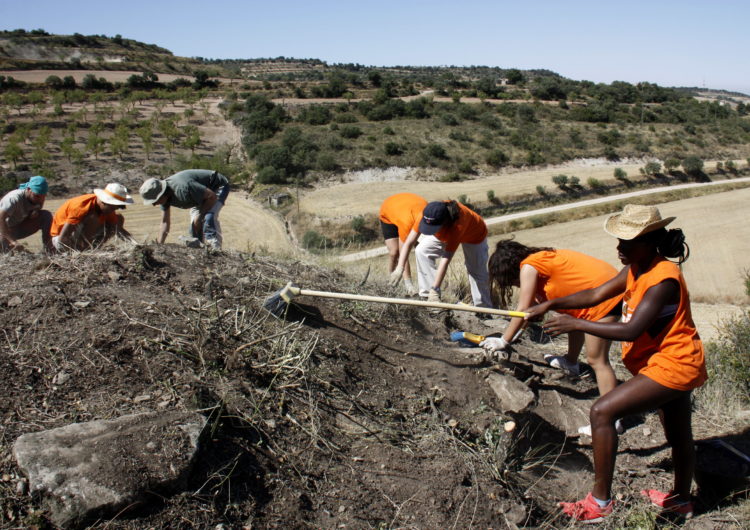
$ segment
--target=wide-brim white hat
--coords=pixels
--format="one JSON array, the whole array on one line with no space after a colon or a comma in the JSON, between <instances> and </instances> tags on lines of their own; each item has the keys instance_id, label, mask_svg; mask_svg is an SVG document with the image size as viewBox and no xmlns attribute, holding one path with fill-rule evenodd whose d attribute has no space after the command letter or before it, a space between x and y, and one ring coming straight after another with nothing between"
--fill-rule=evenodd
<instances>
[{"instance_id":1,"label":"wide-brim white hat","mask_svg":"<svg viewBox=\"0 0 750 530\"><path fill-rule=\"evenodd\" d=\"M606 219L604 226L604 230L611 235L619 239L627 240L631 240L637 237L664 227L673 221L675 217L662 218L658 208L650 206L630 204L625 206L621 213L612 215Z\"/></svg>"},{"instance_id":2,"label":"wide-brim white hat","mask_svg":"<svg viewBox=\"0 0 750 530\"><path fill-rule=\"evenodd\" d=\"M95 189L94 192L98 199L107 204L122 206L133 204L134 201L130 195L128 195L128 190L122 185L118 183L110 183L103 189Z\"/></svg>"}]
</instances>

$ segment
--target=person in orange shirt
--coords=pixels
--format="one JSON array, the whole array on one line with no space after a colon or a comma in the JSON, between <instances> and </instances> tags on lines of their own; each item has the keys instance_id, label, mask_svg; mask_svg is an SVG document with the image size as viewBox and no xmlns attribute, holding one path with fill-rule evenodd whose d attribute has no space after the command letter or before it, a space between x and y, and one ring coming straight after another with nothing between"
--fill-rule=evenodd
<instances>
[{"instance_id":1,"label":"person in orange shirt","mask_svg":"<svg viewBox=\"0 0 750 530\"><path fill-rule=\"evenodd\" d=\"M430 301L440 301L442 284L449 264L460 244L462 248L474 306L492 307L487 266L488 255L487 228L482 218L468 207L453 200L430 202L425 206L419 226L419 233L423 234L415 252L416 256L419 290L420 296L425 297Z\"/></svg>"},{"instance_id":2,"label":"person in orange shirt","mask_svg":"<svg viewBox=\"0 0 750 530\"><path fill-rule=\"evenodd\" d=\"M427 203L425 199L415 194L409 193L400 193L388 197L381 205L379 216L381 227L389 257L389 281L393 286L397 285L402 278L406 289L409 294L416 294L411 278L411 272L408 258L409 253L419 237L419 226L422 216L422 212Z\"/></svg>"},{"instance_id":3,"label":"person in orange shirt","mask_svg":"<svg viewBox=\"0 0 750 530\"><path fill-rule=\"evenodd\" d=\"M707 380L703 346L692 319L687 287L678 265L687 259L689 252L682 230L665 228L675 217L662 219L658 209L652 206L626 205L622 213L610 216L605 222L605 231L618 239L618 256L625 266L616 277L600 286L534 306L527 311L530 319L551 310L591 307L620 294L624 294L622 321L609 323L589 321L562 314L551 319L543 327L553 335L579 331L622 342L622 360L634 377L596 400L590 411L593 439L595 481L592 490L582 501L560 504L566 514L579 521L597 522L612 512L611 488L618 440L614 425L616 418L658 409L666 438L672 449L674 483L671 491L645 490L640 492L653 504L667 511L690 517L693 511L691 489L695 460L691 423L691 392ZM676 264L667 258L678 259Z\"/></svg>"},{"instance_id":4,"label":"person in orange shirt","mask_svg":"<svg viewBox=\"0 0 750 530\"><path fill-rule=\"evenodd\" d=\"M125 208L127 204L132 204L133 200L125 187L117 183L110 183L103 189L95 189L93 194L87 194L70 199L61 205L54 215L50 231L53 246L57 252L64 252L70 250L83 250L101 246L114 235L134 242L131 235L124 228L124 217L115 211Z\"/></svg>"},{"instance_id":5,"label":"person in orange shirt","mask_svg":"<svg viewBox=\"0 0 750 530\"><path fill-rule=\"evenodd\" d=\"M617 270L606 262L572 250L529 247L513 240L507 239L497 242L495 250L489 260L489 274L493 303L502 307L510 306L513 287L520 287L517 311L524 311L531 306L544 301L562 297L603 284L617 275ZM600 395L604 395L616 386L616 378L608 357L611 341L592 335L576 331L568 333L568 351L566 356L545 355L545 360L553 366L567 371L575 375L580 373L578 358L585 342L587 360L594 370ZM583 309L566 309L560 310L577 318L602 322L613 322L619 319L621 296L615 296L594 307ZM502 337L490 337L480 345L492 355L505 352L524 324L523 318L512 318ZM582 434L590 434L590 426L579 429Z\"/></svg>"}]
</instances>

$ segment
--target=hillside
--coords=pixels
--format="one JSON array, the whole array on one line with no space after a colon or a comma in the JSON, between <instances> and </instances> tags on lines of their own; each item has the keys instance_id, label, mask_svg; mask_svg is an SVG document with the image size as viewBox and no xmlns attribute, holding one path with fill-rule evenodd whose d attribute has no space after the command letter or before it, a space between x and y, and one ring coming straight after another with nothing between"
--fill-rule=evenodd
<instances>
[{"instance_id":1,"label":"hillside","mask_svg":"<svg viewBox=\"0 0 750 530\"><path fill-rule=\"evenodd\" d=\"M52 35L42 30L27 31L21 30L0 31L0 69L68 69L123 70L153 71L167 73L192 74L194 70L201 67L202 63L198 60L174 56L170 51L154 44L147 44L119 36L109 37L102 35Z\"/></svg>"},{"instance_id":2,"label":"hillside","mask_svg":"<svg viewBox=\"0 0 750 530\"><path fill-rule=\"evenodd\" d=\"M503 320L479 320L469 314L433 314L414 308L300 298L281 321L262 310L263 300L291 278L307 288L391 294L381 286L297 261L288 262L231 252L208 253L170 246L123 248L51 259L27 255L9 256L0 274L3 342L0 346L0 415L4 428L0 437L0 527L43 527L66 516L46 494L24 495L29 486L10 453L18 435L80 422L149 411L158 414L198 409L210 422L200 441L199 455L183 489L174 494L148 495L122 509L104 512L86 522L105 528L240 527L528 527L556 528L564 525L554 502L580 497L587 490L592 471L589 441L576 435L596 390L591 377L571 379L544 365L541 354L561 351L566 341L547 342L533 332L524 338L510 361L486 364L473 348L460 348L446 338L455 329L489 333L503 328ZM655 414L626 418L627 431L621 438L616 480L619 508L606 527L619 528L659 522L638 495L642 487L666 487L669 481L668 452ZM746 494L717 502L710 484L703 481L698 513L685 529L735 528L733 521L748 521ZM710 402L698 401L694 424L696 440L710 440L720 436L747 452L750 444L729 416L716 414ZM533 402L520 409L501 388L512 383L515 396L529 392ZM701 468L726 464L715 455L702 453ZM116 434L106 437L115 453L127 453ZM16 270L34 270L19 288ZM107 476L88 476L96 484Z\"/></svg>"}]
</instances>

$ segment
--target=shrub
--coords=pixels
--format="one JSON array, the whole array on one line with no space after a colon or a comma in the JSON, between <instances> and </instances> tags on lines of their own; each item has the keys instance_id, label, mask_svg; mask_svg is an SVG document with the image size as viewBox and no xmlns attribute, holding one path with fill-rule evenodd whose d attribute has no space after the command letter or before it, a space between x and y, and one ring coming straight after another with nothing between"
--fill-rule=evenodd
<instances>
[{"instance_id":1,"label":"shrub","mask_svg":"<svg viewBox=\"0 0 750 530\"><path fill-rule=\"evenodd\" d=\"M305 248L309 250L320 250L332 247L332 240L314 230L308 230L303 237L302 243Z\"/></svg>"},{"instance_id":2,"label":"shrub","mask_svg":"<svg viewBox=\"0 0 750 530\"><path fill-rule=\"evenodd\" d=\"M358 121L356 115L346 112L348 113L341 113L336 115L334 119L335 122L343 124L346 123L355 123Z\"/></svg>"},{"instance_id":3,"label":"shrub","mask_svg":"<svg viewBox=\"0 0 750 530\"><path fill-rule=\"evenodd\" d=\"M331 112L326 106L320 105L311 105L303 108L299 115L298 119L299 121L313 125L324 125L329 123L331 119Z\"/></svg>"},{"instance_id":4,"label":"shrub","mask_svg":"<svg viewBox=\"0 0 750 530\"><path fill-rule=\"evenodd\" d=\"M649 175L655 175L661 172L662 167L660 163L655 161L647 162L643 168L644 174Z\"/></svg>"},{"instance_id":5,"label":"shrub","mask_svg":"<svg viewBox=\"0 0 750 530\"><path fill-rule=\"evenodd\" d=\"M536 191L540 196L544 198L548 197L548 193L544 185L537 185L536 187Z\"/></svg>"},{"instance_id":6,"label":"shrub","mask_svg":"<svg viewBox=\"0 0 750 530\"><path fill-rule=\"evenodd\" d=\"M706 386L707 391L716 390L718 386L723 391L719 394L731 393L743 405L750 403L750 357L747 353L750 349L750 311L746 310L744 314L726 321L721 328L718 342L710 342L706 344L706 361L709 380Z\"/></svg>"},{"instance_id":7,"label":"shrub","mask_svg":"<svg viewBox=\"0 0 750 530\"><path fill-rule=\"evenodd\" d=\"M429 144L426 149L429 156L433 158L443 159L447 159L448 157L444 147L438 144Z\"/></svg>"},{"instance_id":8,"label":"shrub","mask_svg":"<svg viewBox=\"0 0 750 530\"><path fill-rule=\"evenodd\" d=\"M731 173L736 174L737 170L736 163L732 160L727 160L724 164L725 170Z\"/></svg>"},{"instance_id":9,"label":"shrub","mask_svg":"<svg viewBox=\"0 0 750 530\"><path fill-rule=\"evenodd\" d=\"M494 190L489 190L486 192L487 200L492 203L496 203L497 199L496 195Z\"/></svg>"},{"instance_id":10,"label":"shrub","mask_svg":"<svg viewBox=\"0 0 750 530\"><path fill-rule=\"evenodd\" d=\"M387 142L384 147L385 154L389 156L397 156L402 154L404 150L402 146L395 142Z\"/></svg>"},{"instance_id":11,"label":"shrub","mask_svg":"<svg viewBox=\"0 0 750 530\"><path fill-rule=\"evenodd\" d=\"M508 155L504 152L498 149L494 149L487 155L486 160L487 164L493 167L500 167L508 163L509 159Z\"/></svg>"},{"instance_id":12,"label":"shrub","mask_svg":"<svg viewBox=\"0 0 750 530\"><path fill-rule=\"evenodd\" d=\"M351 226L352 230L356 232L360 232L364 229L365 225L365 220L363 216L359 215L359 216L354 217L351 222Z\"/></svg>"},{"instance_id":13,"label":"shrub","mask_svg":"<svg viewBox=\"0 0 750 530\"><path fill-rule=\"evenodd\" d=\"M563 189L568 186L569 178L567 175L561 174L559 175L553 176L551 180L557 186L562 189Z\"/></svg>"},{"instance_id":14,"label":"shrub","mask_svg":"<svg viewBox=\"0 0 750 530\"><path fill-rule=\"evenodd\" d=\"M471 161L467 160L462 160L458 165L458 170L460 173L467 174L475 174L476 172L473 166Z\"/></svg>"},{"instance_id":15,"label":"shrub","mask_svg":"<svg viewBox=\"0 0 750 530\"><path fill-rule=\"evenodd\" d=\"M685 172L691 175L700 175L703 171L704 164L702 159L698 157L694 156L689 156L682 161L682 166Z\"/></svg>"},{"instance_id":16,"label":"shrub","mask_svg":"<svg viewBox=\"0 0 750 530\"><path fill-rule=\"evenodd\" d=\"M587 181L588 186L594 191L596 192L600 192L604 191L605 187L603 183L598 179L593 177L590 177Z\"/></svg>"},{"instance_id":17,"label":"shrub","mask_svg":"<svg viewBox=\"0 0 750 530\"><path fill-rule=\"evenodd\" d=\"M348 125L341 127L339 133L342 137L350 139L355 139L362 135L363 133L361 129L355 126Z\"/></svg>"},{"instance_id":18,"label":"shrub","mask_svg":"<svg viewBox=\"0 0 750 530\"><path fill-rule=\"evenodd\" d=\"M458 202L465 205L468 204L468 199L466 194L462 194L458 196L457 201Z\"/></svg>"},{"instance_id":19,"label":"shrub","mask_svg":"<svg viewBox=\"0 0 750 530\"><path fill-rule=\"evenodd\" d=\"M614 173L614 178L619 181L623 182L627 180L627 172L621 168L615 168Z\"/></svg>"}]
</instances>

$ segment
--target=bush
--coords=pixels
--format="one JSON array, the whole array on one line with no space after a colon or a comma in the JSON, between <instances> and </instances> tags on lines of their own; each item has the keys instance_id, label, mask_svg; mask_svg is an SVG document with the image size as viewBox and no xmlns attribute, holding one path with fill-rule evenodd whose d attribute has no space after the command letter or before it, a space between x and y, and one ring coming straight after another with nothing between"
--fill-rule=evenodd
<instances>
[{"instance_id":1,"label":"bush","mask_svg":"<svg viewBox=\"0 0 750 530\"><path fill-rule=\"evenodd\" d=\"M655 175L661 172L662 167L660 163L655 161L652 161L645 164L643 168L643 173L647 175Z\"/></svg>"},{"instance_id":2,"label":"bush","mask_svg":"<svg viewBox=\"0 0 750 530\"><path fill-rule=\"evenodd\" d=\"M557 186L562 189L563 189L568 186L569 178L567 175L561 174L559 175L553 176L551 180Z\"/></svg>"},{"instance_id":3,"label":"bush","mask_svg":"<svg viewBox=\"0 0 750 530\"><path fill-rule=\"evenodd\" d=\"M361 129L355 126L347 125L340 128L339 134L344 138L355 139L362 135L363 133Z\"/></svg>"},{"instance_id":4,"label":"bush","mask_svg":"<svg viewBox=\"0 0 750 530\"><path fill-rule=\"evenodd\" d=\"M333 244L332 240L314 230L308 230L304 235L302 241L304 248L311 250L320 250L333 247Z\"/></svg>"},{"instance_id":5,"label":"bush","mask_svg":"<svg viewBox=\"0 0 750 530\"><path fill-rule=\"evenodd\" d=\"M543 185L537 185L536 187L536 191L540 196L544 198L548 197L548 193L546 189Z\"/></svg>"},{"instance_id":6,"label":"bush","mask_svg":"<svg viewBox=\"0 0 750 530\"><path fill-rule=\"evenodd\" d=\"M590 177L587 181L588 186L594 191L598 193L599 193L605 190L605 186L604 185L600 180L593 177Z\"/></svg>"},{"instance_id":7,"label":"bush","mask_svg":"<svg viewBox=\"0 0 750 530\"><path fill-rule=\"evenodd\" d=\"M429 156L433 158L443 159L447 159L448 157L444 147L438 144L429 144L426 149Z\"/></svg>"},{"instance_id":8,"label":"bush","mask_svg":"<svg viewBox=\"0 0 750 530\"><path fill-rule=\"evenodd\" d=\"M750 311L746 311L743 315L730 319L724 323L720 330L720 336L717 342L706 343L706 361L709 380L706 386L709 391L711 387L720 386L733 393L742 404L750 404L750 355L746 352L750 351Z\"/></svg>"},{"instance_id":9,"label":"bush","mask_svg":"<svg viewBox=\"0 0 750 530\"><path fill-rule=\"evenodd\" d=\"M402 154L404 150L402 146L395 142L387 142L384 147L385 154L389 156L397 156Z\"/></svg>"},{"instance_id":10,"label":"bush","mask_svg":"<svg viewBox=\"0 0 750 530\"><path fill-rule=\"evenodd\" d=\"M623 182L627 180L627 172L621 168L615 168L614 173L614 178L619 181Z\"/></svg>"},{"instance_id":11,"label":"bush","mask_svg":"<svg viewBox=\"0 0 750 530\"><path fill-rule=\"evenodd\" d=\"M685 172L690 175L700 175L703 171L704 164L702 159L698 157L694 156L689 156L682 161L682 166Z\"/></svg>"},{"instance_id":12,"label":"bush","mask_svg":"<svg viewBox=\"0 0 750 530\"><path fill-rule=\"evenodd\" d=\"M508 163L509 159L508 155L504 152L498 149L494 149L487 155L486 160L487 164L493 167L500 167Z\"/></svg>"},{"instance_id":13,"label":"bush","mask_svg":"<svg viewBox=\"0 0 750 530\"><path fill-rule=\"evenodd\" d=\"M494 190L489 190L486 192L487 200L492 203L496 203L497 202L497 198Z\"/></svg>"}]
</instances>

